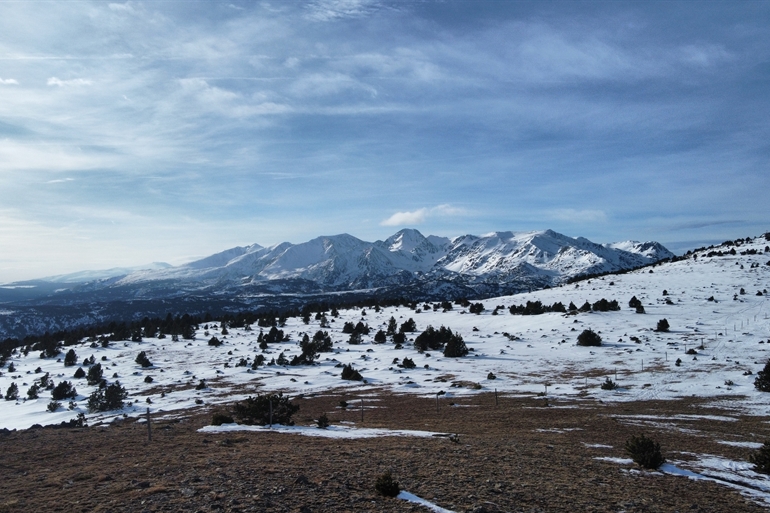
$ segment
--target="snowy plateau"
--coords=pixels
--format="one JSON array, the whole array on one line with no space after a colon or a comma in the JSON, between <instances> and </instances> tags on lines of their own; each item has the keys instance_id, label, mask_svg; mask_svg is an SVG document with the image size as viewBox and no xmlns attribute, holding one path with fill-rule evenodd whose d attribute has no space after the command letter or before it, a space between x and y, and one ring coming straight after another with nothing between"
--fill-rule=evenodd
<instances>
[{"instance_id":1,"label":"snowy plateau","mask_svg":"<svg viewBox=\"0 0 770 513\"><path fill-rule=\"evenodd\" d=\"M542 397L553 407L578 407L581 402L615 403L700 397L726 413L710 420L731 423L739 415L770 416L770 394L756 389L753 382L770 358L770 234L729 242L635 270L568 283L555 283L550 288L484 299L465 306L427 301L400 306L340 308L336 314L288 317L282 327L284 340L260 349L258 340L269 328L224 326L216 320L198 326L194 340L148 338L110 343L107 347L85 339L63 348L59 358L41 358L40 353L19 348L10 356L0 376L0 392L16 383L20 399L0 401L0 428L19 429L68 421L82 412L90 425L143 415L148 407L157 418L172 418L223 407L256 394L278 391L295 397L353 393L368 395L375 404L380 393L421 395L448 404L476 394L494 393L504 397ZM505 273L511 269L498 248L527 247L518 265L540 265L551 273L564 272L566 262L582 271L604 269L624 258L646 258L640 245L628 245L621 249L590 246L596 253L561 244L562 237L549 231L524 237L513 235L446 241L418 237L417 232L405 231L382 243L369 245L369 255L395 252L402 261L412 260L410 271L443 268ZM135 273L118 280L140 283L159 274L200 279L228 276L242 279L243 268L255 271L249 276L266 275L278 277L301 270L305 279L330 271L312 266L325 251L325 239L319 239L295 256L287 248L267 266L260 259L279 249L240 248L185 267ZM750 485L741 489L763 504L770 502L770 480L752 471L750 463L715 459L703 454L689 463L671 462L660 471L701 479L716 475L723 485L739 481ZM78 366L65 367L61 360L69 349L76 351L78 362L88 358L100 364L109 383L119 380L129 393L129 404L119 412L89 413L85 400L96 388L73 376ZM469 354L456 358L444 356L441 350L418 351L413 342L427 327L446 327L463 337ZM26 399L28 389L45 374L56 383L69 379L78 392L73 402L48 412L49 393L43 390L38 399ZM309 365L279 364L301 354L300 340L326 330L334 346ZM617 421L649 428L681 429L679 422L700 418L696 412L684 411L679 415L636 415ZM382 343L375 343L375 333L386 330L391 317L400 325L412 318L417 327L399 347L390 336ZM510 307L530 303L575 305L579 310L528 315L510 314ZM598 347L577 346L577 337L587 328L600 335L602 342ZM722 443L757 448L762 441L737 432ZM371 329L354 345L344 326L361 322ZM363 376L363 381L341 380L342 365L350 365ZM619 303L619 311L598 311L590 306L604 299ZM143 350L153 365L142 368L135 359ZM633 296L643 305L644 314L628 305ZM669 331L655 330L662 318L668 321ZM596 254L617 255L598 264ZM339 274L332 281L341 283L351 276ZM351 247L360 247L356 239L344 238ZM600 386L610 380L616 385L612 390ZM405 359L413 360L415 367L404 367ZM256 358L264 357L264 365L253 365ZM624 458L613 459L619 465L629 464ZM216 336L222 345L208 344ZM347 430L336 426L337 437Z\"/></svg>"}]
</instances>

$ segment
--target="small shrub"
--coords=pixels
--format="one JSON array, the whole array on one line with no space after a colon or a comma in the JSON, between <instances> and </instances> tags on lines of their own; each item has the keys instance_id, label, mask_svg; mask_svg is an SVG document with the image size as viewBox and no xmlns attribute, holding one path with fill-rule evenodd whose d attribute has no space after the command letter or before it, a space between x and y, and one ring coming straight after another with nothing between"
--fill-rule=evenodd
<instances>
[{"instance_id":1,"label":"small shrub","mask_svg":"<svg viewBox=\"0 0 770 513\"><path fill-rule=\"evenodd\" d=\"M279 393L271 395L262 395L255 397L249 397L245 400L235 404L234 409L234 415L247 425L268 425L270 422L270 411L272 403L272 422L275 424L290 425L295 425L291 418L299 409L299 406L290 402L288 398Z\"/></svg>"},{"instance_id":2,"label":"small shrub","mask_svg":"<svg viewBox=\"0 0 770 513\"><path fill-rule=\"evenodd\" d=\"M212 425L217 426L224 424L230 424L234 423L233 417L224 413L215 413L212 418Z\"/></svg>"},{"instance_id":3,"label":"small shrub","mask_svg":"<svg viewBox=\"0 0 770 513\"><path fill-rule=\"evenodd\" d=\"M347 380L362 381L363 377L359 371L355 370L352 366L352 364L347 364L349 365L344 365L342 370L341 377L343 380Z\"/></svg>"},{"instance_id":4,"label":"small shrub","mask_svg":"<svg viewBox=\"0 0 770 513\"><path fill-rule=\"evenodd\" d=\"M74 399L77 394L76 390L69 381L63 381L56 385L53 389L51 395L53 399L59 401L67 399Z\"/></svg>"},{"instance_id":5,"label":"small shrub","mask_svg":"<svg viewBox=\"0 0 770 513\"><path fill-rule=\"evenodd\" d=\"M117 380L116 382L104 388L100 388L93 392L89 397L87 407L90 412L96 412L117 410L123 408L124 400L128 397L128 393Z\"/></svg>"},{"instance_id":6,"label":"small shrub","mask_svg":"<svg viewBox=\"0 0 770 513\"><path fill-rule=\"evenodd\" d=\"M607 377L604 383L601 384L601 389L604 390L614 390L618 388L618 385L608 377Z\"/></svg>"},{"instance_id":7,"label":"small shrub","mask_svg":"<svg viewBox=\"0 0 770 513\"><path fill-rule=\"evenodd\" d=\"M218 347L220 346L224 343L215 336L213 336L208 342L208 346ZM223 335L225 332L225 328L223 328Z\"/></svg>"},{"instance_id":8,"label":"small shrub","mask_svg":"<svg viewBox=\"0 0 770 513\"><path fill-rule=\"evenodd\" d=\"M626 451L637 464L646 469L658 469L665 461L661 453L660 444L641 434L639 437L633 436L625 442L625 448Z\"/></svg>"},{"instance_id":9,"label":"small shrub","mask_svg":"<svg viewBox=\"0 0 770 513\"><path fill-rule=\"evenodd\" d=\"M10 386L8 388L6 393L5 398L8 401L12 401L18 399L19 394L18 387L15 382L12 382Z\"/></svg>"},{"instance_id":10,"label":"small shrub","mask_svg":"<svg viewBox=\"0 0 770 513\"><path fill-rule=\"evenodd\" d=\"M678 366L681 366L682 360L679 358L677 358L676 362L675 360L675 364L678 368Z\"/></svg>"},{"instance_id":11,"label":"small shrub","mask_svg":"<svg viewBox=\"0 0 770 513\"><path fill-rule=\"evenodd\" d=\"M375 484L375 490L380 494L387 497L396 497L400 492L400 484L392 476L390 472L386 472L378 477Z\"/></svg>"},{"instance_id":12,"label":"small shrub","mask_svg":"<svg viewBox=\"0 0 770 513\"><path fill-rule=\"evenodd\" d=\"M103 375L103 370L100 363L90 367L87 376L87 381L88 385L96 385L100 383L102 379Z\"/></svg>"},{"instance_id":13,"label":"small shrub","mask_svg":"<svg viewBox=\"0 0 770 513\"><path fill-rule=\"evenodd\" d=\"M487 378L488 380L492 380L496 379L496 375L494 373L490 372L489 371Z\"/></svg>"},{"instance_id":14,"label":"small shrub","mask_svg":"<svg viewBox=\"0 0 770 513\"><path fill-rule=\"evenodd\" d=\"M153 377L148 375L144 378L144 382L150 384L148 383L152 383L154 380L154 378Z\"/></svg>"},{"instance_id":15,"label":"small shrub","mask_svg":"<svg viewBox=\"0 0 770 513\"><path fill-rule=\"evenodd\" d=\"M77 356L74 350L75 349L70 349L66 354L65 356L64 363L65 366L72 366L76 365L77 361Z\"/></svg>"},{"instance_id":16,"label":"small shrub","mask_svg":"<svg viewBox=\"0 0 770 513\"><path fill-rule=\"evenodd\" d=\"M326 414L324 412L317 420L317 427L321 429L325 429L329 427L330 423L330 422Z\"/></svg>"},{"instance_id":17,"label":"small shrub","mask_svg":"<svg viewBox=\"0 0 770 513\"><path fill-rule=\"evenodd\" d=\"M407 357L406 357L402 360L401 367L402 367L406 369L412 369L416 367L416 365L413 360Z\"/></svg>"},{"instance_id":18,"label":"small shrub","mask_svg":"<svg viewBox=\"0 0 770 513\"><path fill-rule=\"evenodd\" d=\"M74 376L75 379L80 379L86 376L86 374L82 367L78 367L78 368L75 373Z\"/></svg>"},{"instance_id":19,"label":"small shrub","mask_svg":"<svg viewBox=\"0 0 770 513\"><path fill-rule=\"evenodd\" d=\"M144 368L153 366L151 362L147 356L145 351L141 351L136 358L135 361L139 365Z\"/></svg>"},{"instance_id":20,"label":"small shrub","mask_svg":"<svg viewBox=\"0 0 770 513\"><path fill-rule=\"evenodd\" d=\"M759 473L770 474L770 441L766 441L757 451L750 455L749 460L754 466L754 471Z\"/></svg>"},{"instance_id":21,"label":"small shrub","mask_svg":"<svg viewBox=\"0 0 770 513\"><path fill-rule=\"evenodd\" d=\"M47 406L47 410L52 413L57 411L61 406L60 402L55 400L51 400L48 404Z\"/></svg>"},{"instance_id":22,"label":"small shrub","mask_svg":"<svg viewBox=\"0 0 770 513\"><path fill-rule=\"evenodd\" d=\"M589 329L585 329L577 338L577 346L601 346L602 340L600 336L596 333Z\"/></svg>"},{"instance_id":23,"label":"small shrub","mask_svg":"<svg viewBox=\"0 0 770 513\"><path fill-rule=\"evenodd\" d=\"M27 394L28 399L32 400L33 399L38 399L39 397L39 392L40 388L38 384L37 383L33 383L33 385L28 389Z\"/></svg>"},{"instance_id":24,"label":"small shrub","mask_svg":"<svg viewBox=\"0 0 770 513\"><path fill-rule=\"evenodd\" d=\"M665 318L658 321L655 332L656 331L661 332L668 332L670 328L669 322Z\"/></svg>"},{"instance_id":25,"label":"small shrub","mask_svg":"<svg viewBox=\"0 0 770 513\"><path fill-rule=\"evenodd\" d=\"M770 360L768 360L763 370L757 372L757 376L755 379L754 384L755 388L761 391L766 392L770 392Z\"/></svg>"}]
</instances>

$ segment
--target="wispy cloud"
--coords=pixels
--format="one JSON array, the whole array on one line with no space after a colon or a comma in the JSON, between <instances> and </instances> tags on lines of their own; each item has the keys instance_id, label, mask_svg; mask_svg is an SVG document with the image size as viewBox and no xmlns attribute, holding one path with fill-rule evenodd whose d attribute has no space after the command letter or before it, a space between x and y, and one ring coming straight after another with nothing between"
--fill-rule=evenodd
<instances>
[{"instance_id":1,"label":"wispy cloud","mask_svg":"<svg viewBox=\"0 0 770 513\"><path fill-rule=\"evenodd\" d=\"M92 81L88 79L84 79L80 78L74 79L62 80L56 77L50 77L47 81L47 85L50 86L66 87L69 86L85 86L92 85Z\"/></svg>"},{"instance_id":2,"label":"wispy cloud","mask_svg":"<svg viewBox=\"0 0 770 513\"><path fill-rule=\"evenodd\" d=\"M466 213L464 209L451 206L446 204L428 208L424 207L413 211L397 212L381 222L380 226L395 226L416 225L423 224L429 217L445 217L462 215Z\"/></svg>"},{"instance_id":3,"label":"wispy cloud","mask_svg":"<svg viewBox=\"0 0 770 513\"><path fill-rule=\"evenodd\" d=\"M63 247L78 236L101 242L84 249L70 245L71 265L87 266L92 254L120 256L118 248L130 247L139 262L174 259L177 251L201 255L235 245L307 240L319 234L347 232L373 241L396 225L417 225L447 235L549 227L598 240L654 239L661 231L690 239L730 238L737 225L743 236L766 229L765 189L770 100L764 86L770 57L770 4L756 3L729 8L710 2L695 15L682 3L569 2L503 1L406 2L390 0L310 0L306 2L161 2L84 0L77 2L0 2L0 196L21 225L42 228L18 233L3 258L19 260L51 242L34 241L62 228L62 214L74 204L94 206L67 220L76 229L54 240ZM112 210L137 215L101 215Z\"/></svg>"},{"instance_id":4,"label":"wispy cloud","mask_svg":"<svg viewBox=\"0 0 770 513\"><path fill-rule=\"evenodd\" d=\"M361 17L369 14L377 9L378 4L371 0L315 0L308 5L308 18L317 21L331 21L344 18L350 18Z\"/></svg>"}]
</instances>

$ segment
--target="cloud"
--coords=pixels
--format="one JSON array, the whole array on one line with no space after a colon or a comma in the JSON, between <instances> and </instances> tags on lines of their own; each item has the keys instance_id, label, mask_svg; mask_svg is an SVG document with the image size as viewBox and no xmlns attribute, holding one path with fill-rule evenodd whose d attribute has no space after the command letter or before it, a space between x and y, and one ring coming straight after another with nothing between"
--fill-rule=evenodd
<instances>
[{"instance_id":1,"label":"cloud","mask_svg":"<svg viewBox=\"0 0 770 513\"><path fill-rule=\"evenodd\" d=\"M430 208L423 208L410 212L397 212L381 222L380 226L392 226L415 225L424 223L428 217L443 217L460 215L465 213L464 209L453 207L447 204L443 204Z\"/></svg>"},{"instance_id":2,"label":"cloud","mask_svg":"<svg viewBox=\"0 0 770 513\"><path fill-rule=\"evenodd\" d=\"M0 85L18 85L19 83L17 80L13 79L4 79L0 78Z\"/></svg>"},{"instance_id":3,"label":"cloud","mask_svg":"<svg viewBox=\"0 0 770 513\"><path fill-rule=\"evenodd\" d=\"M373 2L369 0L317 0L308 6L308 18L315 21L332 21L345 18L356 18L365 16L373 12L377 9L377 5Z\"/></svg>"},{"instance_id":4,"label":"cloud","mask_svg":"<svg viewBox=\"0 0 770 513\"><path fill-rule=\"evenodd\" d=\"M75 179L67 177L69 178L59 179L55 179L44 182L47 184L51 184L62 183L73 181Z\"/></svg>"},{"instance_id":5,"label":"cloud","mask_svg":"<svg viewBox=\"0 0 770 513\"><path fill-rule=\"evenodd\" d=\"M78 78L79 79L62 80L56 77L52 77L47 80L47 85L50 86L66 87L69 86L84 86L93 84L91 80Z\"/></svg>"},{"instance_id":6,"label":"cloud","mask_svg":"<svg viewBox=\"0 0 770 513\"><path fill-rule=\"evenodd\" d=\"M586 209L582 210L570 209L557 209L549 212L549 217L555 220L582 223L603 223L607 221L607 216L605 212L601 210L594 210Z\"/></svg>"}]
</instances>

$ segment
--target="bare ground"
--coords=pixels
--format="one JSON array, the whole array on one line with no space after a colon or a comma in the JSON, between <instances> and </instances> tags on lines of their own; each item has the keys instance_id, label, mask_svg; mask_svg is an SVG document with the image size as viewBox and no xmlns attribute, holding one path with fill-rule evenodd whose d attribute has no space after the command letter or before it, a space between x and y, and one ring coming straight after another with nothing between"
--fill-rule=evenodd
<instances>
[{"instance_id":1,"label":"bare ground","mask_svg":"<svg viewBox=\"0 0 770 513\"><path fill-rule=\"evenodd\" d=\"M737 415L712 408L703 400L606 404L594 401L545 403L543 398L498 398L486 393L463 399L442 399L437 412L435 400L380 392L377 397L365 397L364 419L361 423L360 399L351 394L295 399L302 406L295 418L298 424L309 424L325 412L334 423L349 421L359 426L426 430L460 436L424 438L401 437L355 440L340 440L275 433L206 434L196 430L210 423L212 411L199 411L174 420L154 419L152 442L148 442L146 425L130 419L112 425L73 429L33 429L0 434L0 511L118 512L195 511L345 512L364 511L428 511L424 507L377 495L373 485L378 476L389 470L404 489L456 512L742 512L767 511L732 488L713 483L650 472L631 472L632 467L594 459L601 456L625 457L622 446L630 436L643 433L659 441L668 459L689 460L696 454L710 454L746 461L752 449L719 444L719 440L763 442L770 434L768 418L744 416L733 422L710 419L667 420L663 427L628 418L635 415ZM345 410L338 406L343 398L351 405ZM607 444L613 448L588 447L592 444Z\"/></svg>"}]
</instances>

